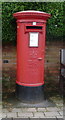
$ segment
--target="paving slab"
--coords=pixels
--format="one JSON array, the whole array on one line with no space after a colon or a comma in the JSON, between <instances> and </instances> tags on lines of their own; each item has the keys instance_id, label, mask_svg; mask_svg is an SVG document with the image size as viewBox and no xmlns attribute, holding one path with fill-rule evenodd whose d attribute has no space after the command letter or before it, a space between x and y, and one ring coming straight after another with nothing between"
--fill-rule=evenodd
<instances>
[{"instance_id":1,"label":"paving slab","mask_svg":"<svg viewBox=\"0 0 65 120\"><path fill-rule=\"evenodd\" d=\"M40 117L40 120L58 120L55 118L43 118L41 119Z\"/></svg>"},{"instance_id":2,"label":"paving slab","mask_svg":"<svg viewBox=\"0 0 65 120\"><path fill-rule=\"evenodd\" d=\"M13 118L13 120L29 120L29 118Z\"/></svg>"},{"instance_id":3,"label":"paving slab","mask_svg":"<svg viewBox=\"0 0 65 120\"><path fill-rule=\"evenodd\" d=\"M2 118L2 120L12 120L12 118Z\"/></svg>"},{"instance_id":4,"label":"paving slab","mask_svg":"<svg viewBox=\"0 0 65 120\"><path fill-rule=\"evenodd\" d=\"M30 118L30 120L40 120L40 118ZM42 120L42 119L41 118L41 120Z\"/></svg>"},{"instance_id":5,"label":"paving slab","mask_svg":"<svg viewBox=\"0 0 65 120\"><path fill-rule=\"evenodd\" d=\"M17 113L9 112L7 114L7 118L17 118Z\"/></svg>"},{"instance_id":6,"label":"paving slab","mask_svg":"<svg viewBox=\"0 0 65 120\"><path fill-rule=\"evenodd\" d=\"M57 119L62 118L64 117L62 116L58 115L60 116L56 116Z\"/></svg>"},{"instance_id":7,"label":"paving slab","mask_svg":"<svg viewBox=\"0 0 65 120\"><path fill-rule=\"evenodd\" d=\"M59 118L56 120L65 120L63 118Z\"/></svg>"},{"instance_id":8,"label":"paving slab","mask_svg":"<svg viewBox=\"0 0 65 120\"><path fill-rule=\"evenodd\" d=\"M57 120L56 117L52 116L54 117L46 117L45 116L46 120L50 119L51 120Z\"/></svg>"},{"instance_id":9,"label":"paving slab","mask_svg":"<svg viewBox=\"0 0 65 120\"><path fill-rule=\"evenodd\" d=\"M22 112L18 112L18 116L21 117L26 117L24 118L29 117L33 117L33 113L31 111L30 113L26 112L20 113Z\"/></svg>"},{"instance_id":10,"label":"paving slab","mask_svg":"<svg viewBox=\"0 0 65 120\"><path fill-rule=\"evenodd\" d=\"M29 120L58 120L55 118L32 118Z\"/></svg>"},{"instance_id":11,"label":"paving slab","mask_svg":"<svg viewBox=\"0 0 65 120\"><path fill-rule=\"evenodd\" d=\"M34 115L34 117L39 118L45 118L45 116L43 112L35 112Z\"/></svg>"},{"instance_id":12,"label":"paving slab","mask_svg":"<svg viewBox=\"0 0 65 120\"><path fill-rule=\"evenodd\" d=\"M48 110L45 108L37 108L38 113L39 112L43 112Z\"/></svg>"},{"instance_id":13,"label":"paving slab","mask_svg":"<svg viewBox=\"0 0 65 120\"><path fill-rule=\"evenodd\" d=\"M54 111L52 112L60 111L60 109L56 107L47 107L47 109L46 107L47 111L52 111L50 112Z\"/></svg>"},{"instance_id":14,"label":"paving slab","mask_svg":"<svg viewBox=\"0 0 65 120\"><path fill-rule=\"evenodd\" d=\"M47 117L51 117L51 118L55 116L56 118L56 116L60 116L58 112L44 112L45 116Z\"/></svg>"}]
</instances>

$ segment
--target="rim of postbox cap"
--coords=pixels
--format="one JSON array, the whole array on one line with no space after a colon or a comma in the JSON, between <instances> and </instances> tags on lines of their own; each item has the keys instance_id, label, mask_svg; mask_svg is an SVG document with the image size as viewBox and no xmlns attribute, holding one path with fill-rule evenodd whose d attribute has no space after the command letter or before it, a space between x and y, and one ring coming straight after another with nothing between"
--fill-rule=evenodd
<instances>
[{"instance_id":1,"label":"rim of postbox cap","mask_svg":"<svg viewBox=\"0 0 65 120\"><path fill-rule=\"evenodd\" d=\"M40 13L47 13L45 12L32 10L28 10L26 11L21 11L16 13L22 13L29 12Z\"/></svg>"},{"instance_id":2,"label":"rim of postbox cap","mask_svg":"<svg viewBox=\"0 0 65 120\"><path fill-rule=\"evenodd\" d=\"M22 16L26 15L24 16L28 15L28 18L31 14L32 15L38 16L36 15L40 16L48 18L47 19L51 17L51 14L45 12L32 10L28 10L26 11L22 11L14 13L13 16L18 19L18 17L24 18Z\"/></svg>"}]
</instances>

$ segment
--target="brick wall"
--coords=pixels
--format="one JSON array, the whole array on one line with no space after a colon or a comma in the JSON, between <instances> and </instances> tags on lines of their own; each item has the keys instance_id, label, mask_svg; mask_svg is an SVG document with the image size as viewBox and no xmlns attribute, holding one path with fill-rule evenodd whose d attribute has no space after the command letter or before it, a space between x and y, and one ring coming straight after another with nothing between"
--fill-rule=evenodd
<instances>
[{"instance_id":1,"label":"brick wall","mask_svg":"<svg viewBox=\"0 0 65 120\"><path fill-rule=\"evenodd\" d=\"M49 77L48 76L52 77L52 79L58 80L59 76L60 64L60 49L64 47L63 44L63 42L61 41L48 41L50 42L46 42L46 48L45 61L45 77Z\"/></svg>"}]
</instances>

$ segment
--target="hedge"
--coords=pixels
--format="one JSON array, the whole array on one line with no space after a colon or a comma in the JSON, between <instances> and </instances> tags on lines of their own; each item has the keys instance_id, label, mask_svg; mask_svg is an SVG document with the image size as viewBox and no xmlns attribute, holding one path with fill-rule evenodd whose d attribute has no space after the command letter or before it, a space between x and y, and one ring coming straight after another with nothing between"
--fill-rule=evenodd
<instances>
[{"instance_id":1,"label":"hedge","mask_svg":"<svg viewBox=\"0 0 65 120\"><path fill-rule=\"evenodd\" d=\"M34 10L46 12L51 14L51 18L48 20L47 25L47 39L53 38L52 37L52 36L56 38L62 38L63 35L64 37L65 29L63 25L63 21L65 20L64 13L64 6L65 8L64 2L3 2L2 5L2 39L4 43L7 42L14 42L15 44L16 38L16 21L14 17L13 19L13 13L20 11L27 10Z\"/></svg>"}]
</instances>

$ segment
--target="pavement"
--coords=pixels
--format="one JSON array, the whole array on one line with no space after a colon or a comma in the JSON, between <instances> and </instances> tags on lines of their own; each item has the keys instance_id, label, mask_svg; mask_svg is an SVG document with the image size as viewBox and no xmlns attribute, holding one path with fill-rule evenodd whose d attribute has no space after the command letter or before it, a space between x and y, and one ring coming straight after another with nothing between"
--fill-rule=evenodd
<instances>
[{"instance_id":1,"label":"pavement","mask_svg":"<svg viewBox=\"0 0 65 120\"><path fill-rule=\"evenodd\" d=\"M53 104L49 104L50 105L47 104L45 107L43 104L43 102L42 102L38 104L38 102L35 106L34 104L32 105L28 103L28 104L23 103L19 101L16 99L14 94L11 95L13 96L8 96L6 100L3 101L3 105L0 113L0 118L4 118L1 120L9 120L9 119L6 118L10 118L10 120L31 120L33 119L34 120L37 118L38 120L43 119L43 120L47 120L47 118L50 120L50 119L53 120L64 120L63 117L64 117L63 110L63 99L57 96L55 97L51 97L50 101L49 103L52 101ZM25 118L27 119L24 119Z\"/></svg>"},{"instance_id":2,"label":"pavement","mask_svg":"<svg viewBox=\"0 0 65 120\"><path fill-rule=\"evenodd\" d=\"M64 120L63 117L63 105L61 102L60 104L56 102L56 106L54 107L33 107L29 108L31 107L27 107L13 108L2 108L0 111L0 118L3 120L36 120L37 117L37 120L43 120L41 119L45 120L49 119L48 120L52 119L50 120Z\"/></svg>"},{"instance_id":3,"label":"pavement","mask_svg":"<svg viewBox=\"0 0 65 120\"><path fill-rule=\"evenodd\" d=\"M14 108L9 110L5 109L3 109L2 115L2 119L3 118L63 118L63 111L61 106L61 108L59 107L53 107L55 108L51 107L46 107L48 108ZM17 119L17 120L18 120L19 119Z\"/></svg>"}]
</instances>

